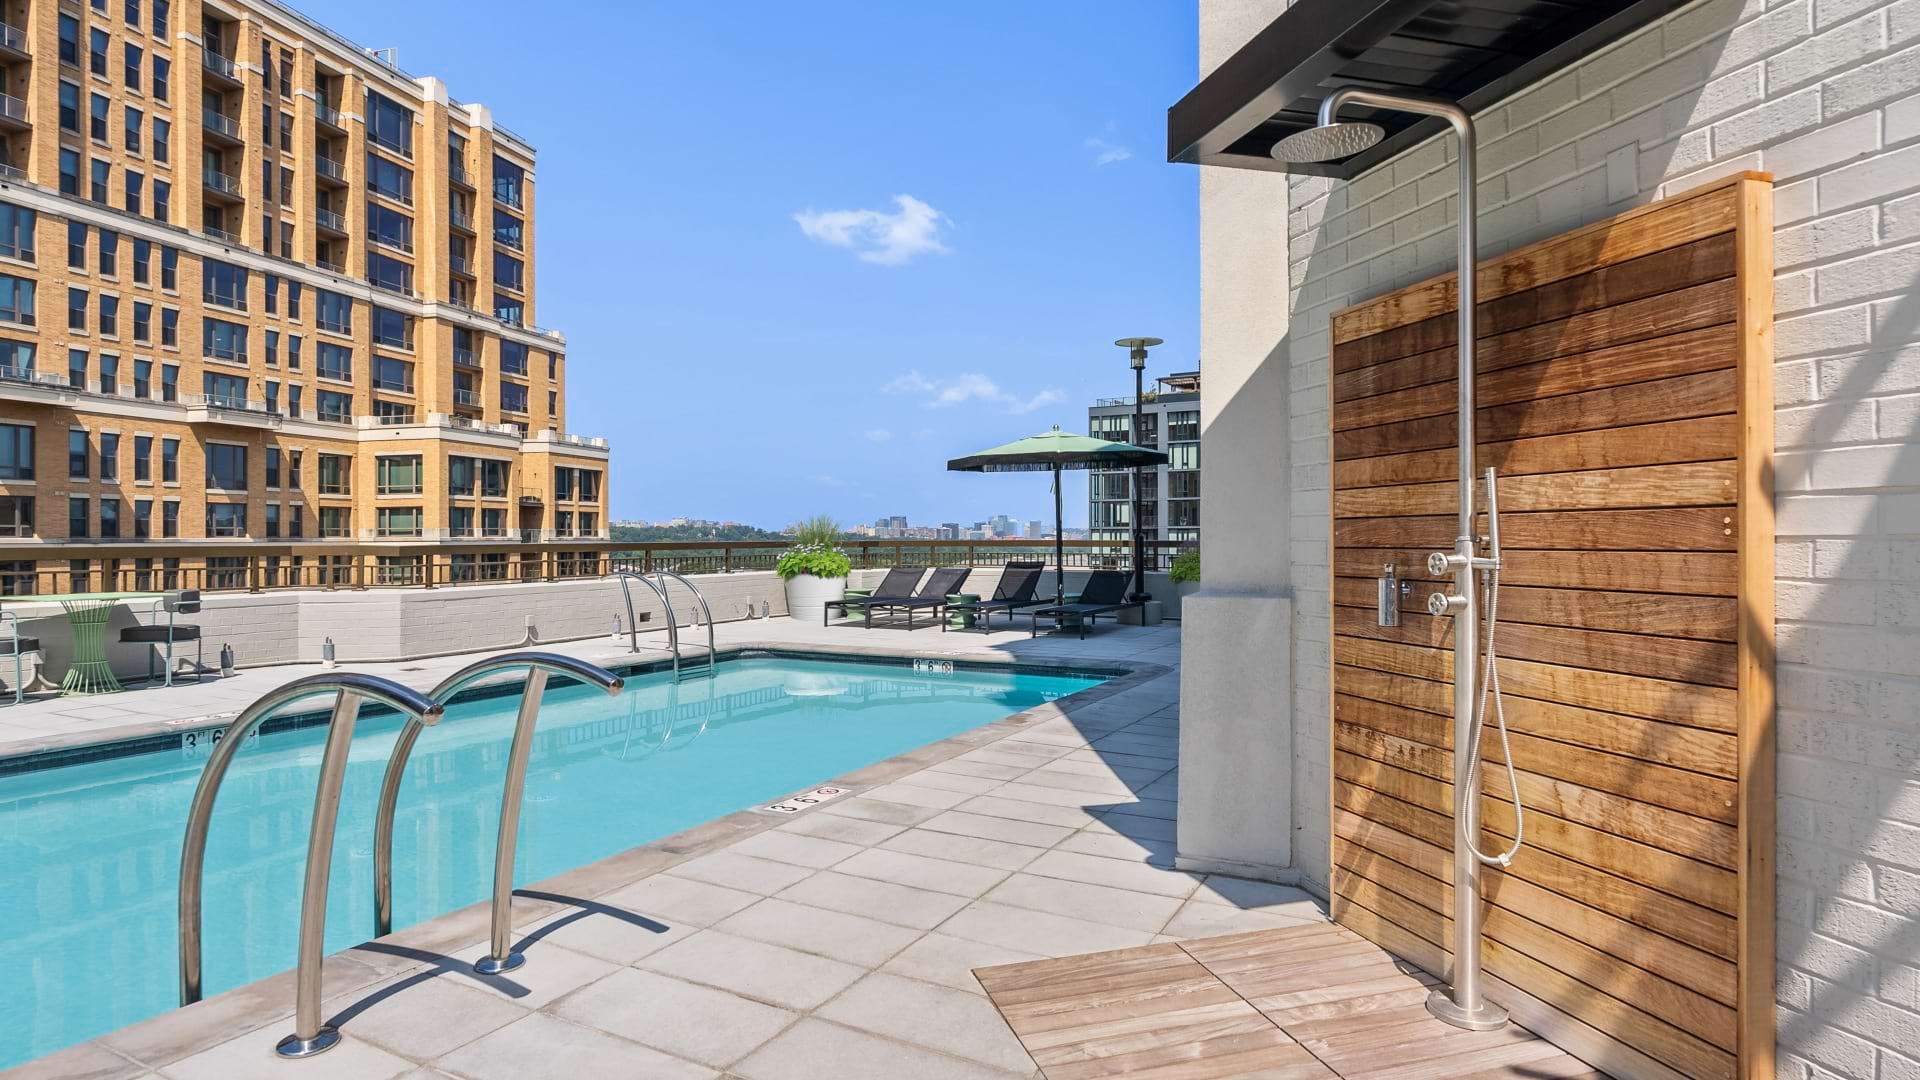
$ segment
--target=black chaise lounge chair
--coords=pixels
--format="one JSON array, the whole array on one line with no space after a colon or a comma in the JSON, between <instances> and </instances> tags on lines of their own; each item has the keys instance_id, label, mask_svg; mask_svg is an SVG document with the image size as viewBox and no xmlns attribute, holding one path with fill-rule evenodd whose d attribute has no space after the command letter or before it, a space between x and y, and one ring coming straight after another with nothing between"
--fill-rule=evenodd
<instances>
[{"instance_id":1,"label":"black chaise lounge chair","mask_svg":"<svg viewBox=\"0 0 1920 1080\"><path fill-rule=\"evenodd\" d=\"M947 614L972 613L977 617L976 628L990 630L991 614L996 611L1007 611L1011 623L1017 609L1051 602L1050 598L1037 600L1034 595L1042 576L1043 564L1038 562L1008 562L1005 568L993 598L949 604L946 608ZM947 621L942 621L943 632L947 627Z\"/></svg>"},{"instance_id":2,"label":"black chaise lounge chair","mask_svg":"<svg viewBox=\"0 0 1920 1080\"><path fill-rule=\"evenodd\" d=\"M1126 591L1131 578L1126 572L1112 570L1097 570L1092 572L1081 593L1079 601L1036 608L1030 612L1032 619L1032 636L1037 636L1039 618L1051 618L1060 629L1076 624L1080 639L1085 639L1087 627L1096 621L1098 616L1143 607L1143 602L1126 600Z\"/></svg>"},{"instance_id":3,"label":"black chaise lounge chair","mask_svg":"<svg viewBox=\"0 0 1920 1080\"><path fill-rule=\"evenodd\" d=\"M873 612L906 612L906 628L911 631L914 627L914 613L931 610L938 618L948 603L948 598L964 581L970 572L970 568L936 568L911 597L882 600L878 597L869 598L878 602L864 605L867 627L871 628Z\"/></svg>"},{"instance_id":4,"label":"black chaise lounge chair","mask_svg":"<svg viewBox=\"0 0 1920 1080\"><path fill-rule=\"evenodd\" d=\"M924 572L922 568L904 568L896 567L889 570L878 587L870 595L862 597L851 597L826 602L823 611L823 626L829 624L830 613L837 608L844 614L850 610L888 601L911 598L914 594L914 588ZM871 626L871 614L867 618L867 624Z\"/></svg>"}]
</instances>

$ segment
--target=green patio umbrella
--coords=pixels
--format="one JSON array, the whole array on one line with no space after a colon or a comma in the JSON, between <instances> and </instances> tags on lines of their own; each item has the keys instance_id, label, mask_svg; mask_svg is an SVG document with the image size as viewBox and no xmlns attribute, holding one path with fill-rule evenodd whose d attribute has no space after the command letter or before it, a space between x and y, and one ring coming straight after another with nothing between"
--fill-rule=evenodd
<instances>
[{"instance_id":1,"label":"green patio umbrella","mask_svg":"<svg viewBox=\"0 0 1920 1080\"><path fill-rule=\"evenodd\" d=\"M948 462L949 471L992 472L1048 471L1052 473L1056 515L1056 603L1064 602L1064 572L1063 513L1060 474L1063 470L1076 469L1144 467L1168 463L1169 457L1165 453L1125 443L1112 442L1063 431L1057 425L1050 431Z\"/></svg>"}]
</instances>

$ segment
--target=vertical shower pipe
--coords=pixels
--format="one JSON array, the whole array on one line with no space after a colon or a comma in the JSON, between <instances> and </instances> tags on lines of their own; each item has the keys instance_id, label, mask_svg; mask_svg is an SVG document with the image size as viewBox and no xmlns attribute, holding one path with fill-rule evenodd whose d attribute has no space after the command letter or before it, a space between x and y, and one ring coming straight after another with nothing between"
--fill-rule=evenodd
<instances>
[{"instance_id":1,"label":"vertical shower pipe","mask_svg":"<svg viewBox=\"0 0 1920 1080\"><path fill-rule=\"evenodd\" d=\"M1453 554L1447 561L1454 574L1454 591L1447 604L1454 617L1454 723L1453 746L1455 831L1453 857L1454 915L1452 996L1437 991L1427 1000L1430 1012L1452 1025L1475 1030L1498 1028L1507 1022L1507 1011L1484 1000L1481 966L1481 867L1468 842L1477 842L1480 828L1478 794L1469 789L1479 663L1479 606L1476 580L1479 568L1475 532L1475 318L1477 255L1477 203L1474 126L1470 115L1454 102L1347 87L1331 92L1320 105L1319 124L1332 125L1339 109L1348 104L1416 113L1447 120L1459 138L1459 162L1457 294L1458 420L1458 533Z\"/></svg>"}]
</instances>

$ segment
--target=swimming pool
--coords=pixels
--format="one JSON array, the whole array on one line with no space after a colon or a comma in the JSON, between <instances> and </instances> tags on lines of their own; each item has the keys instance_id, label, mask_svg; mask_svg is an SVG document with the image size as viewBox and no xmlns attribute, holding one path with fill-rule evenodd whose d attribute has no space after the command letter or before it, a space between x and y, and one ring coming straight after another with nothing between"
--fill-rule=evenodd
<instances>
[{"instance_id":1,"label":"swimming pool","mask_svg":"<svg viewBox=\"0 0 1920 1080\"><path fill-rule=\"evenodd\" d=\"M634 675L618 699L578 685L548 690L529 767L516 864L516 882L530 883L761 803L1101 682L1106 675L960 667L951 674L923 674L901 664L767 657L722 660L715 676L675 683L669 673ZM186 812L205 757L176 748L0 776L0 971L0 1069L174 1008L177 1003L177 877ZM292 967L295 957L297 910L324 726L312 725L264 733L235 758L212 819L205 884L205 981L208 996ZM394 925L398 929L488 897L504 765L519 695L456 702L419 740L406 775L395 826ZM378 790L401 719L369 710L360 723L345 780L332 871L326 950L332 952L369 939L373 929L372 838Z\"/></svg>"}]
</instances>

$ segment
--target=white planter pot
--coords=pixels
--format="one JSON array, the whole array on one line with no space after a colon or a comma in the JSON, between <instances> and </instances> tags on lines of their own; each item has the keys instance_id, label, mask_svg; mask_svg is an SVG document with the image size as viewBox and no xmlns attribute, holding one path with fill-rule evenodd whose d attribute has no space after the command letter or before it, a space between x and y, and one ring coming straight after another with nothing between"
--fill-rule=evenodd
<instances>
[{"instance_id":1,"label":"white planter pot","mask_svg":"<svg viewBox=\"0 0 1920 1080\"><path fill-rule=\"evenodd\" d=\"M807 574L800 574L785 580L788 613L794 619L817 624L823 620L825 603L844 599L848 578L822 578Z\"/></svg>"}]
</instances>

